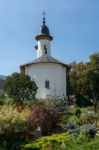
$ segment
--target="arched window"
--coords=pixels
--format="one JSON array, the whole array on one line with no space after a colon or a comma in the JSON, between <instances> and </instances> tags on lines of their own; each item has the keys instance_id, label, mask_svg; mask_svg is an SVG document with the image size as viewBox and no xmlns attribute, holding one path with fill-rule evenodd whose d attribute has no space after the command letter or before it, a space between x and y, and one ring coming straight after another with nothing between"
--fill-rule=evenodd
<instances>
[{"instance_id":1,"label":"arched window","mask_svg":"<svg viewBox=\"0 0 99 150\"><path fill-rule=\"evenodd\" d=\"M50 83L47 79L45 82L45 88L50 89Z\"/></svg>"}]
</instances>

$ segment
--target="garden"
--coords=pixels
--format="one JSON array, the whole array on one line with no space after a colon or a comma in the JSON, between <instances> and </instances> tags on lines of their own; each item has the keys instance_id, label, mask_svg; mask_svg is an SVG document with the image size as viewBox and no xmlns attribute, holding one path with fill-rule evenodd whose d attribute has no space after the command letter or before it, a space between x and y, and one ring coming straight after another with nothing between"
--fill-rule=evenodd
<instances>
[{"instance_id":1,"label":"garden","mask_svg":"<svg viewBox=\"0 0 99 150\"><path fill-rule=\"evenodd\" d=\"M99 57L96 53L90 57L91 59L89 63L83 64L81 63L76 66L77 70L73 72L69 71L67 79L68 87L68 100L66 101L55 98L53 99L39 100L35 98L38 88L35 82L31 80L29 76L25 75L20 75L19 73L15 73L10 76L8 76L4 82L3 90L0 93L0 150L99 150L99 104L98 100L99 96L99 69L95 68L95 71L90 70L86 69L88 65L91 66L93 65L95 67L95 63L99 63ZM74 102L70 95L75 95L76 99Z\"/></svg>"},{"instance_id":2,"label":"garden","mask_svg":"<svg viewBox=\"0 0 99 150\"><path fill-rule=\"evenodd\" d=\"M75 150L73 149L80 150L99 150L99 121L98 114L95 114L92 106L84 108L79 108L77 105L71 106L71 110L69 112L66 110L66 106L59 100L51 100L50 99L51 103L50 105L49 100L46 100L41 102L37 100L32 100L31 103L25 104L24 103L24 108L19 109L15 104L12 104L12 100L7 97L5 99L5 104L0 105L0 150L54 150Z\"/></svg>"}]
</instances>

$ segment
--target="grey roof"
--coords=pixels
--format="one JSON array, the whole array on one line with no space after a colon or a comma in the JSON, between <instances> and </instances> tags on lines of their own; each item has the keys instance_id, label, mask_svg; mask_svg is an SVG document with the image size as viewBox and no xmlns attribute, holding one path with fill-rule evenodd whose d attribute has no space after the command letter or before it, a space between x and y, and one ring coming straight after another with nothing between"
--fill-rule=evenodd
<instances>
[{"instance_id":1,"label":"grey roof","mask_svg":"<svg viewBox=\"0 0 99 150\"><path fill-rule=\"evenodd\" d=\"M40 31L39 35L50 35L49 29L45 24L45 15L43 18L43 23L40 28Z\"/></svg>"},{"instance_id":2,"label":"grey roof","mask_svg":"<svg viewBox=\"0 0 99 150\"><path fill-rule=\"evenodd\" d=\"M54 63L63 65L63 66L67 67L67 65L54 58L49 55L46 54L28 63L21 65L21 67L29 66L30 65L38 63Z\"/></svg>"},{"instance_id":3,"label":"grey roof","mask_svg":"<svg viewBox=\"0 0 99 150\"><path fill-rule=\"evenodd\" d=\"M46 25L42 25L40 28L39 36L40 35L50 35L50 33L48 27Z\"/></svg>"}]
</instances>

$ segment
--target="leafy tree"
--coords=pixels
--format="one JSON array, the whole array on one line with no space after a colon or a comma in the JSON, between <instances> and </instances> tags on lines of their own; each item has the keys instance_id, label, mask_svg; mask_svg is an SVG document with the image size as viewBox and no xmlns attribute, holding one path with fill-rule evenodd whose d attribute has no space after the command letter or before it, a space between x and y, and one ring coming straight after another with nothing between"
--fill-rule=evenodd
<instances>
[{"instance_id":1,"label":"leafy tree","mask_svg":"<svg viewBox=\"0 0 99 150\"><path fill-rule=\"evenodd\" d=\"M72 91L75 95L79 94L83 96L93 102L94 106L95 113L97 111L96 107L99 100L99 91L98 93L99 89L99 53L96 53L92 55L89 58L89 62L84 63L82 62L76 65L76 73L74 72L71 73L70 79L72 79L76 81L75 84L70 84L72 85L72 89L76 89ZM72 83L75 81L71 82Z\"/></svg>"},{"instance_id":2,"label":"leafy tree","mask_svg":"<svg viewBox=\"0 0 99 150\"><path fill-rule=\"evenodd\" d=\"M2 90L3 89L4 79L1 79L0 77L0 89Z\"/></svg>"},{"instance_id":3,"label":"leafy tree","mask_svg":"<svg viewBox=\"0 0 99 150\"><path fill-rule=\"evenodd\" d=\"M72 70L74 71L70 71L69 74L69 87L70 93L69 91L70 95L75 95L77 89L75 88L77 88L76 83L77 80L76 77L77 79L76 74L76 70Z\"/></svg>"},{"instance_id":4,"label":"leafy tree","mask_svg":"<svg viewBox=\"0 0 99 150\"><path fill-rule=\"evenodd\" d=\"M0 93L0 105L6 104L5 103L5 94L2 90Z\"/></svg>"},{"instance_id":5,"label":"leafy tree","mask_svg":"<svg viewBox=\"0 0 99 150\"><path fill-rule=\"evenodd\" d=\"M15 102L16 103L22 105L23 105L23 103L24 101L34 99L37 92L37 86L35 82L31 80L31 78L27 75L21 75L18 73L13 73L12 75L7 77L4 83L4 88L9 97L13 98Z\"/></svg>"}]
</instances>

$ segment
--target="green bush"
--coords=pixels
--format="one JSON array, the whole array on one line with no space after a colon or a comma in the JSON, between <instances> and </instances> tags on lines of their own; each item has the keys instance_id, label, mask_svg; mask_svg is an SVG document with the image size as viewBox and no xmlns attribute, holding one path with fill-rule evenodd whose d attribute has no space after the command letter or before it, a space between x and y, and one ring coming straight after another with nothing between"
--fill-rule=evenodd
<instances>
[{"instance_id":1,"label":"green bush","mask_svg":"<svg viewBox=\"0 0 99 150\"><path fill-rule=\"evenodd\" d=\"M84 125L83 125L80 127L80 131L82 135L83 136L91 138L94 138L96 133L96 131L97 129L95 124L86 124Z\"/></svg>"},{"instance_id":2,"label":"green bush","mask_svg":"<svg viewBox=\"0 0 99 150\"><path fill-rule=\"evenodd\" d=\"M21 150L99 150L99 137L97 138L91 139L85 138L87 137L75 136L71 136L65 133L61 134L55 134L51 136L49 136L43 137L34 141L24 145Z\"/></svg>"},{"instance_id":3,"label":"green bush","mask_svg":"<svg viewBox=\"0 0 99 150\"><path fill-rule=\"evenodd\" d=\"M76 97L76 105L79 107L83 107L92 106L93 105L91 101L83 96L79 94L77 94Z\"/></svg>"},{"instance_id":4,"label":"green bush","mask_svg":"<svg viewBox=\"0 0 99 150\"><path fill-rule=\"evenodd\" d=\"M17 110L10 106L2 106L4 107L0 107L0 135L7 134L5 135L10 134L15 134L21 131L24 131L24 126L25 120L24 116L22 116L19 112L18 114Z\"/></svg>"},{"instance_id":5,"label":"green bush","mask_svg":"<svg viewBox=\"0 0 99 150\"><path fill-rule=\"evenodd\" d=\"M65 130L68 132L70 133L68 134L78 135L80 132L80 126L73 123L68 123L68 124L64 126Z\"/></svg>"},{"instance_id":6,"label":"green bush","mask_svg":"<svg viewBox=\"0 0 99 150\"><path fill-rule=\"evenodd\" d=\"M79 118L80 118L81 114L81 112L80 108L76 108L75 111L75 116Z\"/></svg>"},{"instance_id":7,"label":"green bush","mask_svg":"<svg viewBox=\"0 0 99 150\"><path fill-rule=\"evenodd\" d=\"M49 147L49 150L55 150L57 147L57 150L62 148L62 145L65 149L65 146L68 142L70 140L70 136L68 134L64 133L62 134L55 134L51 136L49 136L41 137L41 138L36 140L31 143L24 145L22 149L25 150L45 150L43 149L48 150Z\"/></svg>"},{"instance_id":8,"label":"green bush","mask_svg":"<svg viewBox=\"0 0 99 150\"><path fill-rule=\"evenodd\" d=\"M97 128L95 124L85 124L81 126L78 125L73 123L69 123L63 127L65 128L64 129L68 132L69 132L69 134L75 135L79 135L80 133L80 136L91 138L94 138L96 133Z\"/></svg>"},{"instance_id":9,"label":"green bush","mask_svg":"<svg viewBox=\"0 0 99 150\"><path fill-rule=\"evenodd\" d=\"M63 112L66 111L66 105L64 101L60 99L56 99L52 98L54 99L50 99L42 100L43 107L44 106L51 109L58 109L59 112Z\"/></svg>"},{"instance_id":10,"label":"green bush","mask_svg":"<svg viewBox=\"0 0 99 150\"><path fill-rule=\"evenodd\" d=\"M70 116L68 119L68 123L74 123L79 125L80 123L80 119L74 115Z\"/></svg>"},{"instance_id":11,"label":"green bush","mask_svg":"<svg viewBox=\"0 0 99 150\"><path fill-rule=\"evenodd\" d=\"M96 123L98 118L97 115L93 114L95 113L89 112L86 112L82 113L82 114L80 118L80 123L81 125L86 124L91 124Z\"/></svg>"},{"instance_id":12,"label":"green bush","mask_svg":"<svg viewBox=\"0 0 99 150\"><path fill-rule=\"evenodd\" d=\"M20 113L18 113L16 109L11 106L4 106L0 107L0 146L6 150L19 150L20 148L19 149L21 142L22 142L26 140L27 136L27 129L25 116L24 116Z\"/></svg>"},{"instance_id":13,"label":"green bush","mask_svg":"<svg viewBox=\"0 0 99 150\"><path fill-rule=\"evenodd\" d=\"M66 149L63 150L99 150L99 138L90 139L86 138L82 138L78 136L79 137L71 137L71 142L70 140L66 148Z\"/></svg>"}]
</instances>

